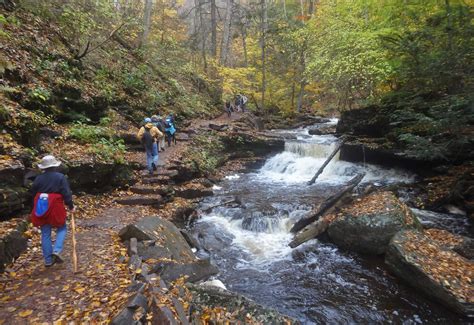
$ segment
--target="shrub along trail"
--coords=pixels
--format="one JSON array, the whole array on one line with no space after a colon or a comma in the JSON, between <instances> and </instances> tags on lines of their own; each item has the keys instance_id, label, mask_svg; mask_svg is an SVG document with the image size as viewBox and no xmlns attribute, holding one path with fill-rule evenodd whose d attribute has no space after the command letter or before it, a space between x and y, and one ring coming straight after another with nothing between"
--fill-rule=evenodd
<instances>
[{"instance_id":1,"label":"shrub along trail","mask_svg":"<svg viewBox=\"0 0 474 325\"><path fill-rule=\"evenodd\" d=\"M114 202L118 197L126 195L127 191L118 190L102 195L93 195L75 196L76 211L76 231L79 273L73 274L71 254L71 230L69 226L64 253L65 262L48 268L44 267L41 251L40 234L38 230L30 227L26 234L30 238L28 250L14 262L0 278L0 324L18 324L52 322L60 324L75 320L86 321L108 322L122 307L131 294L126 291L131 282L131 276L127 261L127 250L118 239L117 232L124 226L145 216L164 214L158 209L147 206L121 206ZM160 165L167 166L170 161L178 158L180 153L187 147L187 142L179 142L160 154ZM143 162L144 152L128 153L127 159ZM206 119L193 122L193 127L201 127L209 123ZM229 121L224 115L212 121L212 123L225 123ZM234 115L233 119L239 118Z\"/></svg>"}]
</instances>

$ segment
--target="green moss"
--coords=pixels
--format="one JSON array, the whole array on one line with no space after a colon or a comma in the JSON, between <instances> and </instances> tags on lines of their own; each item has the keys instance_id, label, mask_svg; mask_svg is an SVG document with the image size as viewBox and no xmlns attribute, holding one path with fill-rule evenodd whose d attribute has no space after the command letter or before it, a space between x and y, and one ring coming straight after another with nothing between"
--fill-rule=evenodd
<instances>
[{"instance_id":1,"label":"green moss","mask_svg":"<svg viewBox=\"0 0 474 325\"><path fill-rule=\"evenodd\" d=\"M224 146L220 139L215 134L197 136L193 140L193 145L188 148L184 155L188 166L192 171L204 176L211 174L226 160L224 152Z\"/></svg>"}]
</instances>

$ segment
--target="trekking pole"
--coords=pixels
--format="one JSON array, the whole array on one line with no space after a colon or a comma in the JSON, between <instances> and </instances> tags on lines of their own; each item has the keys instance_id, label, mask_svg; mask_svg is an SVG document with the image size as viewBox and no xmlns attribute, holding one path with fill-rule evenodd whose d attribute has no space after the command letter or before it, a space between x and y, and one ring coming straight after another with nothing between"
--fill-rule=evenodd
<instances>
[{"instance_id":1,"label":"trekking pole","mask_svg":"<svg viewBox=\"0 0 474 325\"><path fill-rule=\"evenodd\" d=\"M76 273L78 272L78 262L76 250L76 239L75 234L76 230L75 227L75 223L74 212L71 212L71 217L72 237L72 252L73 268L73 272Z\"/></svg>"}]
</instances>

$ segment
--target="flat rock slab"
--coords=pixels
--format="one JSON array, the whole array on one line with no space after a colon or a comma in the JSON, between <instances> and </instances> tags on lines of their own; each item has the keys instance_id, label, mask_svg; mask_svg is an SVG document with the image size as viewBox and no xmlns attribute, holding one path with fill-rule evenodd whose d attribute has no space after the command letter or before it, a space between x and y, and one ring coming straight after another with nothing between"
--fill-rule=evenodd
<instances>
[{"instance_id":1,"label":"flat rock slab","mask_svg":"<svg viewBox=\"0 0 474 325\"><path fill-rule=\"evenodd\" d=\"M139 195L134 195L136 196L132 196L120 198L115 200L115 202L116 202L123 205L156 205L160 204L163 200L162 196L160 195L149 195L145 196Z\"/></svg>"},{"instance_id":2,"label":"flat rock slab","mask_svg":"<svg viewBox=\"0 0 474 325\"><path fill-rule=\"evenodd\" d=\"M168 184L171 180L172 179L168 176L165 176L161 175L159 176L149 177L145 177L142 179L142 183L145 184Z\"/></svg>"},{"instance_id":3,"label":"flat rock slab","mask_svg":"<svg viewBox=\"0 0 474 325\"><path fill-rule=\"evenodd\" d=\"M359 201L357 201L341 211L342 216L339 217L330 224L328 229L328 233L332 241L342 248L365 254L370 254L377 255L384 254L391 239L400 229L421 227L420 223L407 207L390 192L377 192L364 197Z\"/></svg>"},{"instance_id":4,"label":"flat rock slab","mask_svg":"<svg viewBox=\"0 0 474 325\"><path fill-rule=\"evenodd\" d=\"M0 239L0 272L3 272L6 265L7 265L13 261L13 259L18 258L27 248L27 239L23 236L22 232L18 229L19 230L14 230L10 232L1 238Z\"/></svg>"},{"instance_id":5,"label":"flat rock slab","mask_svg":"<svg viewBox=\"0 0 474 325\"><path fill-rule=\"evenodd\" d=\"M210 196L214 195L213 194L213 190L209 188L207 188L203 186L194 186L196 187L192 187L184 188L185 187L177 188L175 190L175 196L187 199L192 199Z\"/></svg>"},{"instance_id":6,"label":"flat rock slab","mask_svg":"<svg viewBox=\"0 0 474 325\"><path fill-rule=\"evenodd\" d=\"M196 284L187 284L188 287L192 294L192 304L196 313L193 313L193 320L197 320L203 311L208 308L212 309L218 307L223 308L235 318L237 323L247 324L249 321L248 316L252 317L256 323L267 324L298 324L299 322L287 316L281 314L273 309L262 306L247 298L241 295L215 287L195 285ZM209 324L213 321L217 323L218 319L210 319Z\"/></svg>"},{"instance_id":7,"label":"flat rock slab","mask_svg":"<svg viewBox=\"0 0 474 325\"><path fill-rule=\"evenodd\" d=\"M171 187L165 186L155 186L135 185L137 186L133 186L129 189L134 193L138 194L155 195L155 194L162 195L169 195L173 193L173 189Z\"/></svg>"},{"instance_id":8,"label":"flat rock slab","mask_svg":"<svg viewBox=\"0 0 474 325\"><path fill-rule=\"evenodd\" d=\"M120 230L119 235L123 241L129 240L134 237L139 241L154 241L154 245L149 246L139 243L138 246L138 251L139 255L144 254L152 258L165 258L172 259L179 262L191 262L195 260L195 257L190 247L176 226L169 221L158 217L146 217L141 219L137 222L129 225Z\"/></svg>"},{"instance_id":9,"label":"flat rock slab","mask_svg":"<svg viewBox=\"0 0 474 325\"><path fill-rule=\"evenodd\" d=\"M397 233L391 241L385 256L385 262L391 271L414 287L423 292L432 299L460 314L469 317L474 317L474 300L472 294L472 271L474 267L474 263L468 260L419 231L409 230L404 230Z\"/></svg>"},{"instance_id":10,"label":"flat rock slab","mask_svg":"<svg viewBox=\"0 0 474 325\"><path fill-rule=\"evenodd\" d=\"M170 262L159 263L153 267L152 272L159 274L162 280L166 283L170 283L184 276L186 277L186 282L190 282L192 283L200 281L209 279L210 277L219 273L219 271L217 267L213 265L207 260L197 260L194 262L185 264L181 264Z\"/></svg>"}]
</instances>

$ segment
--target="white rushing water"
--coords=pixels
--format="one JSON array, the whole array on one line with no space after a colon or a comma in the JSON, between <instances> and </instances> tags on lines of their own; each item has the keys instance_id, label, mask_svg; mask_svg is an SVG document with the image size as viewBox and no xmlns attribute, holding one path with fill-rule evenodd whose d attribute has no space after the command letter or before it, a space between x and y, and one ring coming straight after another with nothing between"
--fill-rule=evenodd
<instances>
[{"instance_id":1,"label":"white rushing water","mask_svg":"<svg viewBox=\"0 0 474 325\"><path fill-rule=\"evenodd\" d=\"M194 225L193 234L199 239L203 249L221 271L219 278L229 290L239 292L263 304L300 319L303 324L324 324L333 323L350 324L377 324L382 323L413 324L428 320L438 323L454 323L445 315L387 277L383 270L354 255L340 250L332 244L314 239L292 250L288 245L294 236L289 231L296 220L300 220L315 206L334 193L357 173L366 172L363 182L383 184L414 181L414 175L401 170L392 170L369 164L357 164L341 161L337 155L329 164L313 186L306 185L333 150L338 140L332 135L316 136L310 135L306 129L280 132L295 140L287 141L284 151L271 157L258 171L227 176L218 186L213 187L215 195L204 199L203 208L236 199L240 202L214 208ZM446 226L446 218L429 212L416 210L426 224L443 227L459 226L460 231L465 228L456 215L451 216Z\"/></svg>"},{"instance_id":2,"label":"white rushing water","mask_svg":"<svg viewBox=\"0 0 474 325\"><path fill-rule=\"evenodd\" d=\"M307 213L308 209L292 207L286 215L261 215L230 217L226 211L217 210L208 215L203 217L201 221L215 225L223 232L230 234L233 238L232 244L238 247L251 257L244 264L262 265L291 257L292 250L287 246L293 236L289 231L293 223ZM242 182L243 177L245 177L244 182L249 182L255 185L254 190L270 190L275 186L293 191L304 191L306 181L310 180L334 149L339 139L331 135L315 136L308 135L307 130L297 130L297 136L302 140L288 141L285 146L285 151L280 153L269 159L259 171L249 177L233 175L225 177L227 182ZM346 182L359 172L366 172L363 182L388 183L413 181L414 176L404 171L384 169L378 166L367 164L356 164L339 160L339 155L336 155L317 180L317 184L338 185ZM221 187L215 187L216 194L221 193Z\"/></svg>"},{"instance_id":3,"label":"white rushing water","mask_svg":"<svg viewBox=\"0 0 474 325\"><path fill-rule=\"evenodd\" d=\"M267 180L273 182L298 183L309 181L322 165L334 149L337 139L332 136L313 136L300 141L293 141L286 143L284 152L280 153L268 160L257 176L262 180ZM356 164L339 160L339 154L337 154L327 166L319 177L317 181L333 184L340 184L346 182L357 173L364 172L366 175L362 182L393 183L408 183L414 181L414 175L405 171L394 169L387 169L371 164Z\"/></svg>"}]
</instances>

